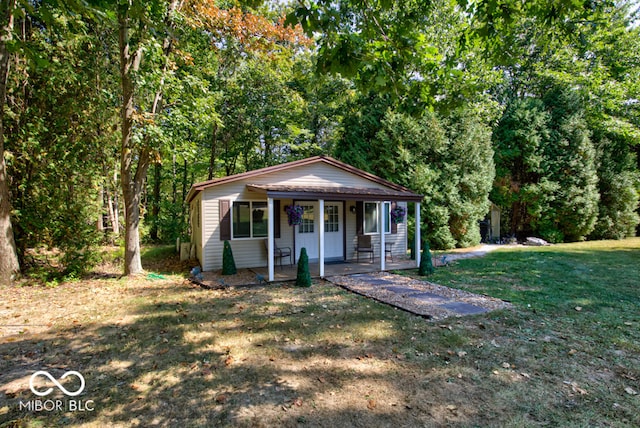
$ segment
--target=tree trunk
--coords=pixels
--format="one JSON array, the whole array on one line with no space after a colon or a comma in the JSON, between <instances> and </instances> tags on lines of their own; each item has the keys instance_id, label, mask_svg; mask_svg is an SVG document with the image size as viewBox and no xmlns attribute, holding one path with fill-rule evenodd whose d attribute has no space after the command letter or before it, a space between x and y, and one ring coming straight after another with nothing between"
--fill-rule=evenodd
<instances>
[{"instance_id":1,"label":"tree trunk","mask_svg":"<svg viewBox=\"0 0 640 428\"><path fill-rule=\"evenodd\" d=\"M120 235L119 220L119 213L118 196L117 189L118 177L118 173L117 162L113 172L113 180L109 187L108 196L108 200L109 216L112 228L112 232L114 236L118 237Z\"/></svg>"},{"instance_id":2,"label":"tree trunk","mask_svg":"<svg viewBox=\"0 0 640 428\"><path fill-rule=\"evenodd\" d=\"M217 123L213 123L212 141L211 148L209 165L208 174L208 180L212 180L214 176L215 172L215 164L217 152L217 143L218 127Z\"/></svg>"},{"instance_id":3,"label":"tree trunk","mask_svg":"<svg viewBox=\"0 0 640 428\"><path fill-rule=\"evenodd\" d=\"M0 39L0 284L9 284L20 270L16 247L11 220L11 209L8 179L4 157L4 108L6 104L6 88L9 71L9 60L10 54L6 44L12 39L13 23L13 11L15 7L15 0L0 0L0 32Z\"/></svg>"},{"instance_id":4,"label":"tree trunk","mask_svg":"<svg viewBox=\"0 0 640 428\"><path fill-rule=\"evenodd\" d=\"M151 213L153 218L153 222L151 226L150 233L150 239L155 242L159 241L158 240L158 226L160 210L161 184L161 176L162 164L158 162L154 164L154 180L153 189L152 204Z\"/></svg>"},{"instance_id":5,"label":"tree trunk","mask_svg":"<svg viewBox=\"0 0 640 428\"><path fill-rule=\"evenodd\" d=\"M182 184L181 205L182 209L181 210L181 218L183 222L186 218L186 214L187 204L185 199L188 191L188 163L186 157L183 161L183 165L184 169L183 168Z\"/></svg>"},{"instance_id":6,"label":"tree trunk","mask_svg":"<svg viewBox=\"0 0 640 428\"><path fill-rule=\"evenodd\" d=\"M177 181L176 160L176 150L175 145L173 149L172 160L172 203L174 208L177 202Z\"/></svg>"},{"instance_id":7,"label":"tree trunk","mask_svg":"<svg viewBox=\"0 0 640 428\"><path fill-rule=\"evenodd\" d=\"M122 93L121 126L121 183L123 194L125 214L125 251L124 272L126 276L143 272L141 261L139 234L140 206L141 185L148 165L148 157L146 150L142 150L139 157L134 155L134 148L132 142L134 103L134 86L133 75L139 67L143 50L139 49L132 54L130 50L129 37L129 30L130 22L128 5L119 5L118 10L120 66ZM134 159L138 158L138 167L134 175L133 169Z\"/></svg>"},{"instance_id":8,"label":"tree trunk","mask_svg":"<svg viewBox=\"0 0 640 428\"><path fill-rule=\"evenodd\" d=\"M105 229L104 224L103 211L104 207L105 191L105 187L104 185L100 185L100 187L98 191L99 195L100 205L100 210L98 210L97 223L97 229L98 231L103 233Z\"/></svg>"},{"instance_id":9,"label":"tree trunk","mask_svg":"<svg viewBox=\"0 0 640 428\"><path fill-rule=\"evenodd\" d=\"M132 54L129 37L129 32L131 21L129 14L129 4L123 3L118 6L120 66L122 93L121 128L121 181L123 192L125 215L125 262L124 271L125 275L135 275L143 272L141 261L139 230L141 196L148 168L151 162L153 152L150 141L145 138L141 148L137 149L132 142L135 86L133 76L138 71L143 54L142 43L138 43L138 47ZM163 82L161 82L160 87L156 93L152 105L151 116L155 117L161 107L162 90ZM163 42L163 51L166 59L162 72L166 72L168 68L168 56L172 47L171 36L167 35ZM172 27L172 14L179 6L181 2L177 0L171 0L167 12L165 25ZM134 171L134 164L137 160L137 164Z\"/></svg>"}]
</instances>

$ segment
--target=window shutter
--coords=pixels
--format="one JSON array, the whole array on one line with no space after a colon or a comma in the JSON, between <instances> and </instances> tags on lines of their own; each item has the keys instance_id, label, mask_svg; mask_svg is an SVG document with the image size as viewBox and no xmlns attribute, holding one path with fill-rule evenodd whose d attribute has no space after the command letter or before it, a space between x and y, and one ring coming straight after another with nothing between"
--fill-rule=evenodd
<instances>
[{"instance_id":1,"label":"window shutter","mask_svg":"<svg viewBox=\"0 0 640 428\"><path fill-rule=\"evenodd\" d=\"M398 232L398 225L392 221L390 219L391 227L391 234L397 234ZM391 207L390 205L391 210L395 209L397 207L397 203L395 202L391 202Z\"/></svg>"},{"instance_id":2,"label":"window shutter","mask_svg":"<svg viewBox=\"0 0 640 428\"><path fill-rule=\"evenodd\" d=\"M231 239L231 225L230 200L224 200L220 199L219 202L219 209L220 231L220 240L222 241Z\"/></svg>"},{"instance_id":3,"label":"window shutter","mask_svg":"<svg viewBox=\"0 0 640 428\"><path fill-rule=\"evenodd\" d=\"M356 204L356 225L357 235L363 235L363 221L364 207L364 203L361 201L357 201Z\"/></svg>"},{"instance_id":4,"label":"window shutter","mask_svg":"<svg viewBox=\"0 0 640 428\"><path fill-rule=\"evenodd\" d=\"M280 238L281 236L281 226L280 222L281 220L281 212L280 208L281 208L280 200L275 200L273 201L274 207L274 230L275 238Z\"/></svg>"}]
</instances>

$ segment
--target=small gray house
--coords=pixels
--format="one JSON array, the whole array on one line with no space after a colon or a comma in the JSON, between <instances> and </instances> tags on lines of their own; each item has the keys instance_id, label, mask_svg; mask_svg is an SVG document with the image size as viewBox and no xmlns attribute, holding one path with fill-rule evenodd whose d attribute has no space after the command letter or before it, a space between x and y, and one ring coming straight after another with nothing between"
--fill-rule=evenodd
<instances>
[{"instance_id":1,"label":"small gray house","mask_svg":"<svg viewBox=\"0 0 640 428\"><path fill-rule=\"evenodd\" d=\"M319 264L319 276L324 277L324 264L331 261L352 261L362 257L356 249L363 235L373 248L372 259L380 259L380 270L385 270L385 257L381 257L381 248L392 255L407 255L407 221L397 221L398 213L406 210L407 202L415 202L416 225L420 223L420 203L424 197L402 186L395 184L330 157L318 156L194 184L186 197L190 207L191 240L203 272L222 268L223 241L229 240L237 267L244 268L268 266L269 280L273 281L275 264L283 261L279 249L291 249L291 260L285 259L286 263L297 263L301 248L305 247L310 260ZM289 225L291 207L295 207L299 214L290 218L294 225ZM418 229L416 231L417 242L420 242Z\"/></svg>"}]
</instances>

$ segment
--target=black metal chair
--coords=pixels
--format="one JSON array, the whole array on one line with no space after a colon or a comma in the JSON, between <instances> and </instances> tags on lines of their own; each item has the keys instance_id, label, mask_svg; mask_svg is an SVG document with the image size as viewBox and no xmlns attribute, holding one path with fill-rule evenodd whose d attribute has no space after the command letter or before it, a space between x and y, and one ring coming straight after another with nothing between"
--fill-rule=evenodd
<instances>
[{"instance_id":1,"label":"black metal chair","mask_svg":"<svg viewBox=\"0 0 640 428\"><path fill-rule=\"evenodd\" d=\"M357 262L359 262L359 255L361 252L370 254L370 258L372 263L374 262L374 249L373 245L371 241L371 235L357 235L357 244L355 248L356 253L357 257Z\"/></svg>"},{"instance_id":2,"label":"black metal chair","mask_svg":"<svg viewBox=\"0 0 640 428\"><path fill-rule=\"evenodd\" d=\"M292 260L292 251L290 247L278 247L274 239L274 259L279 259L281 269L283 266L282 259L288 257L290 266L293 265ZM268 255L268 240L265 238L264 243L265 248L267 251L267 257Z\"/></svg>"}]
</instances>

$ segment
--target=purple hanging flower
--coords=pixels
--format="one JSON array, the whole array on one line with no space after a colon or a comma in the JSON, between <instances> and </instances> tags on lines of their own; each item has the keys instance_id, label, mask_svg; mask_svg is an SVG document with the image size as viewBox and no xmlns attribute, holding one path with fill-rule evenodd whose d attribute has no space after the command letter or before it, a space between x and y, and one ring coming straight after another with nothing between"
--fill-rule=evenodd
<instances>
[{"instance_id":1,"label":"purple hanging flower","mask_svg":"<svg viewBox=\"0 0 640 428\"><path fill-rule=\"evenodd\" d=\"M285 211L288 216L288 224L291 226L299 225L302 221L302 217L304 210L302 206L296 205L289 205L285 207Z\"/></svg>"},{"instance_id":2,"label":"purple hanging flower","mask_svg":"<svg viewBox=\"0 0 640 428\"><path fill-rule=\"evenodd\" d=\"M393 224L403 223L404 219L406 215L406 210L404 207L400 206L396 206L395 208L391 209L391 220Z\"/></svg>"}]
</instances>

